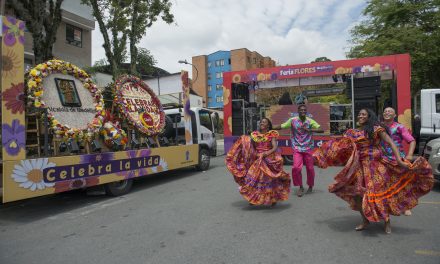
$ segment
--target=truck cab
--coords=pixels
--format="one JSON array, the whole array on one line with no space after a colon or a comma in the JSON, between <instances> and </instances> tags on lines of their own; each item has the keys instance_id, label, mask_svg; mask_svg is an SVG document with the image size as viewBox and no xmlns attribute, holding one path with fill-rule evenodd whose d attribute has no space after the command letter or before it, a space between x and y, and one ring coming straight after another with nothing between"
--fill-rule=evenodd
<instances>
[{"instance_id":1,"label":"truck cab","mask_svg":"<svg viewBox=\"0 0 440 264\"><path fill-rule=\"evenodd\" d=\"M192 113L191 118L192 138L192 142L199 145L199 169L206 170L209 166L210 156L216 156L217 148L217 143L215 134L218 129L219 117L218 113L205 108L198 107L194 107L190 109ZM165 107L166 121L166 125L161 138L166 138L166 141L173 145L185 144L185 125L183 115L183 108L174 108L166 109Z\"/></svg>"},{"instance_id":2,"label":"truck cab","mask_svg":"<svg viewBox=\"0 0 440 264\"><path fill-rule=\"evenodd\" d=\"M420 95L420 102L421 110L420 108L421 118L420 138L419 147L419 153L422 153L425 148L426 144L431 140L440 137L440 89L422 89Z\"/></svg>"}]
</instances>

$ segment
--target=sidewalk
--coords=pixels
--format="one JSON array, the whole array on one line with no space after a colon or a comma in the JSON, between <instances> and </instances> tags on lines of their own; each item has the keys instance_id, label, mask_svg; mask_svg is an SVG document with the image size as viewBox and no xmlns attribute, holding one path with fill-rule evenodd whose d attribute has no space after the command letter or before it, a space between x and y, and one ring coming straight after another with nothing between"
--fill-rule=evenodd
<instances>
[{"instance_id":1,"label":"sidewalk","mask_svg":"<svg viewBox=\"0 0 440 264\"><path fill-rule=\"evenodd\" d=\"M216 156L221 156L225 154L224 151L224 139L218 139L217 142L217 152Z\"/></svg>"}]
</instances>

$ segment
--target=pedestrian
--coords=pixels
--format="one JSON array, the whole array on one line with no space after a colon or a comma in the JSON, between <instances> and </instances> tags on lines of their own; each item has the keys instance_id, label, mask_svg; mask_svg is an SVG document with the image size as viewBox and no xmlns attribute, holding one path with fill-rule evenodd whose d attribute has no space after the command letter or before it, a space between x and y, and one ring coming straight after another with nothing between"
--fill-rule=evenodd
<instances>
[{"instance_id":1,"label":"pedestrian","mask_svg":"<svg viewBox=\"0 0 440 264\"><path fill-rule=\"evenodd\" d=\"M421 119L420 115L416 114L414 116L413 124L413 128L412 133L413 131L413 137L415 138L416 144L415 152L413 153L421 154L419 149L420 137L421 123Z\"/></svg>"},{"instance_id":2,"label":"pedestrian","mask_svg":"<svg viewBox=\"0 0 440 264\"><path fill-rule=\"evenodd\" d=\"M361 109L358 115L359 129L349 129L342 138L328 141L313 153L317 166L324 168L331 166L345 166L335 177L335 182L329 186L329 191L348 202L351 208L360 212L363 222L354 229L358 231L363 230L372 222L385 221L385 233L391 234L390 215L399 215L404 211L412 208L417 205L419 198L430 191L434 182L431 168L428 162L420 156L412 163L402 160L398 149L384 128L380 126L374 113L368 109ZM380 143L381 139L389 144L396 159L394 163L383 157Z\"/></svg>"},{"instance_id":3,"label":"pedestrian","mask_svg":"<svg viewBox=\"0 0 440 264\"><path fill-rule=\"evenodd\" d=\"M312 193L313 190L315 174L312 153L314 146L314 142L312 138L312 132L323 132L318 123L310 117L307 117L307 107L304 103L298 106L298 116L292 117L282 124L273 126L275 130L291 128L291 140L293 151L293 156L292 177L294 186L298 186L297 195L299 197L303 196L304 190L301 171L304 163L306 167L308 188L307 193Z\"/></svg>"},{"instance_id":4,"label":"pedestrian","mask_svg":"<svg viewBox=\"0 0 440 264\"><path fill-rule=\"evenodd\" d=\"M414 138L405 126L395 121L396 114L394 109L392 107L388 107L384 109L383 116L383 125L387 130L387 132L391 138L398 149L400 156L409 160L412 161L414 151L416 146L416 142ZM383 151L384 157L392 161L396 161L396 157L394 155L390 145L383 141L382 140L381 145ZM408 155L405 155L403 147L403 140L410 144L409 145ZM407 210L403 213L408 216L412 214L410 210Z\"/></svg>"},{"instance_id":5,"label":"pedestrian","mask_svg":"<svg viewBox=\"0 0 440 264\"><path fill-rule=\"evenodd\" d=\"M250 136L244 135L239 138L228 152L226 158L226 166L233 176L235 181L239 184L239 193L252 205L270 205L274 206L278 201L284 201L288 199L290 191L290 176L283 169L283 160L280 153L277 150L277 139L279 135L277 131L272 130L272 125L270 119L264 118L260 122L259 131L253 131Z\"/></svg>"}]
</instances>

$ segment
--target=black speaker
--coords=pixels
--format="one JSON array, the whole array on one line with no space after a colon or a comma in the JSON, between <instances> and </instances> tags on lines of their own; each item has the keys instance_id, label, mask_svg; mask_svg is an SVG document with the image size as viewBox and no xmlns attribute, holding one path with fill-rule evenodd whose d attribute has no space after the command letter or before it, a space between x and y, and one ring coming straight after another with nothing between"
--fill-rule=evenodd
<instances>
[{"instance_id":1,"label":"black speaker","mask_svg":"<svg viewBox=\"0 0 440 264\"><path fill-rule=\"evenodd\" d=\"M362 98L373 98L377 96L380 96L381 90L381 83L380 76L371 76L373 77L355 78L354 81L354 93L355 99ZM351 99L352 95L352 93L351 88L352 90L351 78L348 78L346 84L346 90L345 88L347 98Z\"/></svg>"}]
</instances>

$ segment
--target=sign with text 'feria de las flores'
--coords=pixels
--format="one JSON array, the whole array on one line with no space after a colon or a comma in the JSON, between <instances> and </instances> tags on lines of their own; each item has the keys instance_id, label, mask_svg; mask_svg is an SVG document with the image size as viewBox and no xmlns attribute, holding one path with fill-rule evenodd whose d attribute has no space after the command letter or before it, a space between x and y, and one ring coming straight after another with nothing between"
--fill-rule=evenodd
<instances>
[{"instance_id":1,"label":"sign with text 'feria de las flores'","mask_svg":"<svg viewBox=\"0 0 440 264\"><path fill-rule=\"evenodd\" d=\"M151 136L156 135L162 131L165 125L165 114L159 99L149 87L140 79L134 76L124 75L119 78L116 82L116 91L115 102L118 107L121 114L134 126L142 133Z\"/></svg>"}]
</instances>

